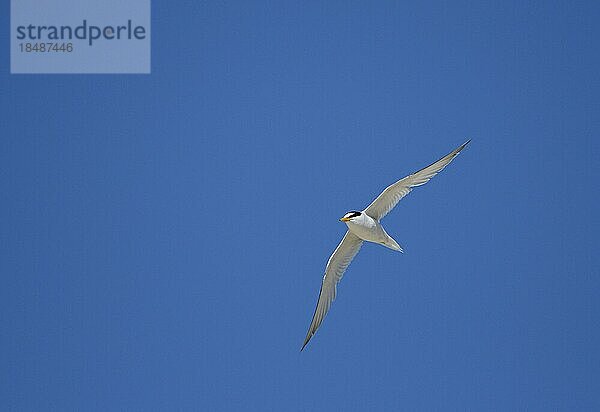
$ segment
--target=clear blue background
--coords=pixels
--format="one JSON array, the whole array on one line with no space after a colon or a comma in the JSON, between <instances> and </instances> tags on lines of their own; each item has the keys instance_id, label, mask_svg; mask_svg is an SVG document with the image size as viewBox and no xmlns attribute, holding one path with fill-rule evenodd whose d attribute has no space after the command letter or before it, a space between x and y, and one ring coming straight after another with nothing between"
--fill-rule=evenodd
<instances>
[{"instance_id":1,"label":"clear blue background","mask_svg":"<svg viewBox=\"0 0 600 412\"><path fill-rule=\"evenodd\" d=\"M154 1L152 15L152 75L10 75L7 46L0 71L2 116L0 150L2 203L0 312L2 321L0 398L4 409L27 410L433 410L590 410L600 408L598 208L599 110L598 2L466 2L409 4L405 2L232 2L226 5L191 1L176 3ZM346 229L337 219L348 210L364 207L388 184L446 154L470 137L474 140L452 164L425 186L415 190L384 220L388 230L406 249L405 255L372 244L364 247L347 272L328 318L303 353L299 351L314 309L325 263ZM0 14L3 44L8 46L8 6Z\"/></svg>"}]
</instances>

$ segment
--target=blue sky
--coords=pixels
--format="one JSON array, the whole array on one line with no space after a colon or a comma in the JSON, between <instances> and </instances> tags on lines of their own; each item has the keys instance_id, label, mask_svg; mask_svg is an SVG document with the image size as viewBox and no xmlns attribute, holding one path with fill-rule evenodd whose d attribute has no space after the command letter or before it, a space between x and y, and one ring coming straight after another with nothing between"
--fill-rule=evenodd
<instances>
[{"instance_id":1,"label":"blue sky","mask_svg":"<svg viewBox=\"0 0 600 412\"><path fill-rule=\"evenodd\" d=\"M598 189L600 151L598 25L598 2L418 2L229 2L154 2L152 10L152 75L10 75L7 49L0 68L2 217L0 251L2 335L0 394L4 408L16 410L441 410L590 410L600 408L599 259L595 244L599 232ZM406 249L403 255L376 245L365 245L346 273L329 316L303 353L299 351L314 309L325 264L346 229L337 219L346 211L365 207L385 186L444 155L469 138L474 140L452 164L426 185L411 192L384 221L388 232ZM8 4L0 15L3 43L8 46Z\"/></svg>"}]
</instances>

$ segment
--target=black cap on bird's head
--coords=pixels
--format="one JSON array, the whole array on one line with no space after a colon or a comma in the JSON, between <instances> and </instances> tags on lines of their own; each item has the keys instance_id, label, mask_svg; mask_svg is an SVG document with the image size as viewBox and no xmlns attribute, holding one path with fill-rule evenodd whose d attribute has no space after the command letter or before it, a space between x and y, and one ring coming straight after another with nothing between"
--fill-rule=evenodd
<instances>
[{"instance_id":1,"label":"black cap on bird's head","mask_svg":"<svg viewBox=\"0 0 600 412\"><path fill-rule=\"evenodd\" d=\"M345 222L352 220L352 219L362 215L362 212L358 211L349 211L351 212L347 212L341 219L340 217L340 221Z\"/></svg>"}]
</instances>

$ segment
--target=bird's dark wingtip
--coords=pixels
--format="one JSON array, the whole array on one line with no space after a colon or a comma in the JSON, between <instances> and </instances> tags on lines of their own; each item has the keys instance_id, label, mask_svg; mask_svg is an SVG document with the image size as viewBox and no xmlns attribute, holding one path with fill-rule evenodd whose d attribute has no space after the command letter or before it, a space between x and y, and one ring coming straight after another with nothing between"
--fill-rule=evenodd
<instances>
[{"instance_id":1,"label":"bird's dark wingtip","mask_svg":"<svg viewBox=\"0 0 600 412\"><path fill-rule=\"evenodd\" d=\"M454 150L453 154L456 155L460 153L471 141L471 139L468 140L457 148L457 149Z\"/></svg>"},{"instance_id":2,"label":"bird's dark wingtip","mask_svg":"<svg viewBox=\"0 0 600 412\"><path fill-rule=\"evenodd\" d=\"M311 335L310 332L305 339L305 340L300 350L301 353L303 350L307 345L313 336L314 335L314 331Z\"/></svg>"}]
</instances>

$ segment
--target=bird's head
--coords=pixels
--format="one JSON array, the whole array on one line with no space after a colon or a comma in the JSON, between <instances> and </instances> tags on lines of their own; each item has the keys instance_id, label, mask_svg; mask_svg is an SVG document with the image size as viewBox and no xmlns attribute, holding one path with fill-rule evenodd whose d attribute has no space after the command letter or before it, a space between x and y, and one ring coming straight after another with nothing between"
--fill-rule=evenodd
<instances>
[{"instance_id":1,"label":"bird's head","mask_svg":"<svg viewBox=\"0 0 600 412\"><path fill-rule=\"evenodd\" d=\"M351 212L347 212L341 219L340 217L340 221L345 222L351 221L361 216L362 214L362 212L358 211L349 211Z\"/></svg>"}]
</instances>

